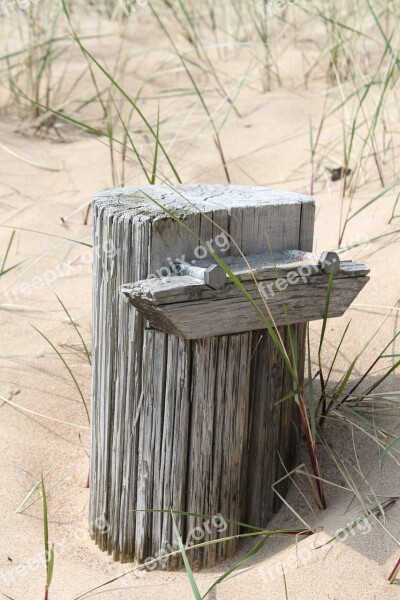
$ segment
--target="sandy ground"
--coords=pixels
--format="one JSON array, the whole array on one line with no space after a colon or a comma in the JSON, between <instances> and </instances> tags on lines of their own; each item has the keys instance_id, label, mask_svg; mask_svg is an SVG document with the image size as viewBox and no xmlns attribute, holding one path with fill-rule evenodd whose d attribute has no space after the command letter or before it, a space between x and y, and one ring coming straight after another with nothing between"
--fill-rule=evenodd
<instances>
[{"instance_id":1,"label":"sandy ground","mask_svg":"<svg viewBox=\"0 0 400 600\"><path fill-rule=\"evenodd\" d=\"M38 501L21 515L14 512L43 472L52 469L47 477L49 496L50 537L57 547L51 598L71 600L133 567L117 564L93 544L87 532L88 427L77 391L57 356L32 326L44 332L72 365L87 398L90 394L90 369L54 293L59 295L89 341L91 333L91 251L87 247L54 237L17 229L9 264L24 262L1 280L1 396L18 405L50 418L44 419L0 401L0 591L16 600L36 600L43 597L45 570L42 559L42 511ZM273 539L245 568L218 587L213 598L285 599L284 570L290 600L393 599L399 597L399 585L388 586L387 577L399 554L400 504L387 511L387 521L373 522L369 530L356 528L346 541L315 548L364 513L357 500L347 509L352 493L327 484L328 508L323 514L311 503L311 508L293 486L287 501L302 518L319 532L304 541ZM21 158L16 158L0 148L0 224L12 228L23 228L90 242L92 228L83 224L84 207L96 191L112 186L107 146L66 126L61 131L67 143L15 133L20 121L10 115L0 118L0 141ZM286 84L265 95L256 84L243 87L236 104L243 117L232 114L222 136L233 183L268 185L308 193L310 176L308 131L310 113L318 118L324 100L315 85L307 91L294 85L297 56L282 58ZM398 310L387 311L400 301L400 240L395 223L387 225L395 198L394 191L350 222L344 244L393 232L390 236L347 253L350 257L365 261L371 269L371 279L345 317L330 321L324 359L329 360L348 320L352 319L350 334L342 349L334 376L335 381L380 326L355 370L358 376L398 330ZM162 133L185 182L225 182L224 176L204 114L193 96L162 100ZM380 500L400 493L400 473L398 465L388 457L379 462L376 441L335 421L329 425L327 437L358 483L373 464L364 492L380 494ZM94 593L97 597L155 599L192 598L186 574L153 572L138 576L131 574ZM340 205L340 182L334 183L322 175L314 190L317 208L315 250L337 248ZM136 31L134 50L145 57L136 74L137 78L160 62L165 44L162 40L154 51L143 23ZM230 561L195 576L202 592L234 562ZM270 528L302 526L287 506L276 515ZM247 69L246 55L226 59L222 66L233 78ZM325 453L322 464L325 478L340 486L347 485ZM354 206L360 206L381 189L373 179L358 192ZM132 165L127 183L143 183L143 178ZM384 390L399 390L398 375L393 373ZM1 257L12 230L1 229ZM165 83L165 74L147 91L149 96ZM143 101L143 107L153 116L156 108L151 99ZM325 166L336 166L337 157L332 149ZM97 49L98 56L107 56L112 42ZM334 121L327 123L327 138L336 126ZM171 87L186 79L177 73ZM317 339L319 324L312 324L313 338ZM393 344L387 354L394 354L400 349ZM145 43L150 44L148 55L144 56ZM126 77L128 84L135 79L132 73Z\"/></svg>"}]
</instances>

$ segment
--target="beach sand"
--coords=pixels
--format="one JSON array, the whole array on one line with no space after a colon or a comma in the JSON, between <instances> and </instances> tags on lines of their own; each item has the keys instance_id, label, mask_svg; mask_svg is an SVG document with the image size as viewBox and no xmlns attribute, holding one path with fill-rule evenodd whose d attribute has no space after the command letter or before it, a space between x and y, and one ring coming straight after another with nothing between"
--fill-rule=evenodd
<instances>
[{"instance_id":1,"label":"beach sand","mask_svg":"<svg viewBox=\"0 0 400 600\"><path fill-rule=\"evenodd\" d=\"M47 473L50 538L55 544L55 569L49 598L71 600L133 567L117 563L95 546L87 532L89 429L78 391L58 357L35 328L43 332L61 351L77 377L86 398L90 398L90 368L79 346L79 341L55 295L63 301L89 343L91 335L91 248L61 238L91 242L91 224L83 224L86 205L97 191L113 186L106 138L100 141L67 125L59 127L64 144L51 135L42 138L28 129L18 132L21 121L11 112L0 117L0 153L0 210L1 234L1 257L14 227L16 232L8 264L22 264L1 279L1 397L19 406L49 418L43 418L0 400L0 591L16 600L37 600L43 597L44 583L42 506L39 500L21 515L15 511L43 472ZM399 598L399 584L389 585L387 578L399 555L400 503L387 510L387 521L373 521L370 528L355 528L345 540L316 548L365 512L326 452L321 447L322 469L326 483L328 509L322 513L305 487L306 498L292 485L285 505L274 518L269 528L303 527L295 512L318 532L304 540L273 538L251 561L216 589L214 599L285 599L284 573L290 600L388 600ZM221 134L232 183L265 185L309 194L310 190L309 120L317 127L323 107L326 82L321 72L305 90L299 79L299 53L289 46L280 63L283 84L264 94L256 65L235 100L240 118L232 110ZM155 122L160 95L161 135L185 182L226 183L205 111L193 94L169 98L162 89L191 89L182 68L173 70L174 58L166 41L147 11L127 33L123 51L129 60L123 84L133 94L144 78L160 69L159 75L146 84L140 107ZM342 246L387 234L391 235L347 251L346 256L369 265L371 279L344 317L329 321L323 357L329 365L346 324L351 319L350 329L331 378L336 382L379 328L357 363L353 378L361 375L398 330L399 309L389 311L400 299L398 220L388 225L396 195L394 189L349 222ZM387 455L380 462L376 440L333 418L326 430L327 439L357 484L368 475L363 491L371 493L369 507L375 506L374 493L382 500L399 494L400 466ZM315 251L331 250L338 247L341 182L331 182L325 167L337 167L340 156L333 141L341 135L337 115L326 122L323 144L330 145L313 192L316 203ZM133 572L96 592L94 598L186 599L193 598L186 572ZM215 55L215 64L231 83L232 94L249 66L252 54L245 49ZM87 42L99 60L112 63L120 26L102 23L103 30L113 34L109 38ZM353 212L382 190L374 174L369 173L353 200ZM235 560L231 560L194 575L203 593ZM135 163L127 165L127 185L145 183ZM77 49L67 70L70 78L84 67L84 60ZM208 101L218 116L225 114L228 107L215 92ZM382 388L386 391L399 390L399 375L393 372ZM311 340L317 345L321 323L311 324ZM382 418L383 425L395 431L397 418ZM386 354L399 354L399 343L392 343ZM396 359L389 359L376 368L371 382L379 376L379 369ZM307 461L306 447L300 446L300 461ZM199 77L204 87L212 84L205 75ZM147 136L140 136L146 152ZM89 19L83 29L90 32ZM159 166L167 172L165 160Z\"/></svg>"}]
</instances>

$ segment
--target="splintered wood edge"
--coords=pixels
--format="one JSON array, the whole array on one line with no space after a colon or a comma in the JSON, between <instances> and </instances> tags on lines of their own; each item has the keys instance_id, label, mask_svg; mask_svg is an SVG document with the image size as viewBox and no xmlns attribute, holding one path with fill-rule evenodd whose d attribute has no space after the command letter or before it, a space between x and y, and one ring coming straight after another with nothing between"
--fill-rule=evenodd
<instances>
[{"instance_id":1,"label":"splintered wood edge","mask_svg":"<svg viewBox=\"0 0 400 600\"><path fill-rule=\"evenodd\" d=\"M132 304L149 322L152 328L187 339L193 339L265 329L266 325L259 313L245 295L238 290L238 294L219 298L197 299L160 305L156 305L137 297L131 299ZM247 283L246 287L258 309L267 318L270 325L275 326L303 323L310 321L322 319L324 315L328 277L312 277L307 283L300 283L291 286L286 291L276 293L270 298L263 300L260 291L254 287L249 291ZM363 275L358 277L347 277L335 279L332 289L328 314L329 318L342 316L361 290L369 280L368 276ZM271 319L266 309L265 302L272 317Z\"/></svg>"},{"instance_id":2,"label":"splintered wood edge","mask_svg":"<svg viewBox=\"0 0 400 600\"><path fill-rule=\"evenodd\" d=\"M285 291L273 286L280 281L286 282L284 278L257 282L245 281L244 286L259 311L234 283L229 283L219 290L212 290L191 277L179 276L172 277L167 281L144 280L133 285L123 287L122 291L134 306L150 324L155 329L187 339L197 339L205 337L238 333L260 329L265 329L266 325L258 311L267 317L269 324L275 326L299 323L322 319L324 314L329 275L320 273L303 279L299 277L298 282L287 286ZM369 280L368 271L364 265L347 264L341 263L342 270L335 278L333 283L328 314L330 318L343 315L361 290ZM157 288L161 290L161 297L155 297ZM146 288L146 284L153 286L153 290Z\"/></svg>"},{"instance_id":3,"label":"splintered wood edge","mask_svg":"<svg viewBox=\"0 0 400 600\"><path fill-rule=\"evenodd\" d=\"M201 281L189 276L173 276L161 278L151 278L128 284L122 285L121 292L131 300L155 305L160 305L197 300L215 300L242 295L242 291L228 278L225 286L217 290L211 289ZM235 268L232 264L230 268L248 291L253 291L260 285L267 281L277 281L289 277L291 273L300 278L303 283L311 283L315 280L329 282L329 275L321 272L316 261L302 261L259 268L255 268L251 271ZM347 261L341 263L340 272L335 276L334 281L343 278L351 278L369 275L369 270L365 265ZM291 282L289 289L297 286Z\"/></svg>"}]
</instances>

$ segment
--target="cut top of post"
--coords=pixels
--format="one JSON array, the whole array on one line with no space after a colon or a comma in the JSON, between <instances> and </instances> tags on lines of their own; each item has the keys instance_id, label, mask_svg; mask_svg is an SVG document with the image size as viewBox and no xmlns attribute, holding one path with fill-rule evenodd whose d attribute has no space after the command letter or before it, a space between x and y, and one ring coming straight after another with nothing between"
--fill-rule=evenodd
<instances>
[{"instance_id":1,"label":"cut top of post","mask_svg":"<svg viewBox=\"0 0 400 600\"><path fill-rule=\"evenodd\" d=\"M180 259L184 253L186 261L202 257L193 253L192 249L201 244L205 244L219 235L225 234L229 236L229 251L215 244L213 249L221 256L237 256L241 253L260 253L268 251L280 251L296 249L310 251L312 247L315 207L312 198L296 193L256 186L214 185L193 184L171 187L166 185L111 189L100 193L94 199L95 210L111 221L150 222L152 234L149 251L150 269L158 269L164 265L167 258Z\"/></svg>"},{"instance_id":2,"label":"cut top of post","mask_svg":"<svg viewBox=\"0 0 400 600\"><path fill-rule=\"evenodd\" d=\"M199 212L208 212L221 209L269 206L282 206L310 204L314 207L314 202L311 197L297 193L258 186L248 186L213 184L180 184L173 187L165 185L146 185L138 187L116 188L109 189L97 194L94 200L97 205L101 205L116 213L129 210L136 214L142 214L157 217L164 217L169 216L162 207L171 210L175 209L178 217Z\"/></svg>"}]
</instances>

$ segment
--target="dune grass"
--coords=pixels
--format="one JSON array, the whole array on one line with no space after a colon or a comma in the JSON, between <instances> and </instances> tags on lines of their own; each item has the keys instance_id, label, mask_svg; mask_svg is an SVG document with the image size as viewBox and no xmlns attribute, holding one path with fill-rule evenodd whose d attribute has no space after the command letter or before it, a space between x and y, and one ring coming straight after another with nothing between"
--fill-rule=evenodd
<instances>
[{"instance_id":1,"label":"dune grass","mask_svg":"<svg viewBox=\"0 0 400 600\"><path fill-rule=\"evenodd\" d=\"M49 544L49 526L48 519L47 498L44 480L42 476L41 483L43 518L44 544L45 559L46 567L46 580L45 589L44 600L49 600L49 592L53 577L54 565L55 558L54 549L54 544Z\"/></svg>"},{"instance_id":2,"label":"dune grass","mask_svg":"<svg viewBox=\"0 0 400 600\"><path fill-rule=\"evenodd\" d=\"M7 245L6 250L1 262L0 271L0 277L4 276L5 275L18 267L22 262L17 263L10 266L7 265L8 258L14 241L15 235L15 229L11 234L10 238Z\"/></svg>"},{"instance_id":3,"label":"dune grass","mask_svg":"<svg viewBox=\"0 0 400 600\"><path fill-rule=\"evenodd\" d=\"M88 405L80 385L74 372L72 368L68 364L64 357L53 342L41 331L32 324L33 329L48 343L53 350L64 366L73 382L73 383L77 390L83 405L88 422L90 425L90 417Z\"/></svg>"},{"instance_id":4,"label":"dune grass","mask_svg":"<svg viewBox=\"0 0 400 600\"><path fill-rule=\"evenodd\" d=\"M49 600L50 596L50 589L53 577L55 558L54 544L49 542L49 525L48 502L45 484L45 478L48 473L46 472L32 489L21 505L22 506L30 497L35 492L40 488L42 505L43 525L43 539L46 576L44 590L44 600ZM3 597L8 598L8 600L15 600L4 593L0 592Z\"/></svg>"},{"instance_id":5,"label":"dune grass","mask_svg":"<svg viewBox=\"0 0 400 600\"><path fill-rule=\"evenodd\" d=\"M338 246L344 245L349 228L363 212L381 206L398 193L399 175L397 164L400 144L396 127L389 116L393 106L398 108L399 56L399 36L393 24L400 12L396 4L372 0L338 3L333 0L289 3L285 11L274 16L256 10L253 3L231 0L223 8L210 3L160 1L143 8L172 48L175 69L181 69L185 83L177 77L173 94L176 99L189 93L205 117L217 150L219 164L227 182L235 180L222 132L228 118L240 122L246 117L246 106L231 90L232 77L225 74L223 60L248 52L259 67L257 78L253 73L243 81L243 89L269 94L293 86L297 92L322 86L326 97L321 114L308 125L309 153L305 160L307 171L305 189L319 195L325 183L328 167L341 167L342 175L334 196L342 207L338 229ZM126 185L133 166L139 170L134 175L150 185L160 181L172 186L181 180L180 168L164 138L162 90L151 110L140 97L142 88L135 95L123 82L124 73L110 67L88 44L96 36L81 35L74 24L75 2L50 2L50 17L44 23L36 6L21 15L20 35L23 46L0 57L1 76L11 96L6 111L15 111L20 119L35 123L36 131L47 132L61 121L99 139L109 147L111 180L113 185ZM324 356L330 295L335 284L333 277L329 283L320 337L314 345L308 332L305 382L300 382L293 334L289 350L285 348L269 318L268 305L259 315L284 358L293 381L293 392L279 402L296 402L301 416L302 428L312 472L309 479L315 482L315 499L320 508L326 508L325 481L321 466L323 459L334 462L345 481L352 501L365 502L365 476L351 477L345 462L327 442L326 432L339 421L377 442L378 458L371 466L372 471L386 457L397 460L399 438L377 421L381 413L396 408L394 399L380 394L379 389L398 368L400 361L388 351L396 339L396 334L360 374L354 375L366 349L349 357L347 368L334 378L337 362L348 338L350 322L345 327L328 365ZM282 532L259 531L239 536L260 536L260 540L202 596L187 561L179 532L175 531L194 597L203 598L225 579L258 553L271 536ZM48 598L54 563L48 532L47 506L44 476L41 481L47 573L46 594ZM85 66L70 88L66 89L63 68L67 69L69 54L77 49L81 52ZM285 64L289 48L294 48L305 66L294 83L288 82ZM61 360L76 388L89 421L89 410L77 378L54 342L35 327ZM15 235L13 231L8 243L0 271L1 278L18 267L19 263L8 266ZM85 357L90 364L90 351L64 302L59 299L63 311L78 336ZM92 8L110 19L116 19L119 3L111 0ZM313 42L312 52L308 52L302 31L308 23L323 33ZM247 290L216 254L215 258L245 296ZM99 124L84 118L82 114L89 105L99 111ZM84 81L92 90L83 99L77 89ZM215 96L226 105L223 116L215 111ZM388 577L393 584L400 571L399 560ZM397 218L398 195L391 212L390 222ZM147 152L143 151L143 138L150 137ZM137 13L123 15L127 21L137 18ZM367 193L367 200L359 200L360 192ZM283 572L286 598L288 594L286 576ZM149 80L156 79L156 73L149 73ZM65 19L69 34L65 34Z\"/></svg>"},{"instance_id":6,"label":"dune grass","mask_svg":"<svg viewBox=\"0 0 400 600\"><path fill-rule=\"evenodd\" d=\"M239 524L250 529L252 531L232 536L225 537L201 543L191 546L184 546L180 533L176 526L175 520L173 518L174 532L177 543L177 549L161 556L163 561L178 556L182 556L190 587L196 598L205 598L215 590L215 588L243 565L251 560L271 538L279 536L290 537L307 537L312 534L312 530L307 528L299 529L281 529L273 530L256 528L252 526L230 520L228 522ZM187 559L187 553L193 550L206 547L228 541L232 539L251 539L258 536L262 537L250 551L246 552L243 558L238 561L235 565L221 575L207 590L203 595L201 595L189 562ZM122 579L128 575L146 568L143 564L139 564L130 569L122 574L116 576L76 597L74 600L81 600L102 589ZM172 517L176 514L189 515L211 518L211 515L201 515L197 513L190 513L179 511L173 511L169 510L161 511L171 513ZM155 558L146 561L147 567L150 568L159 564L161 558Z\"/></svg>"}]
</instances>

